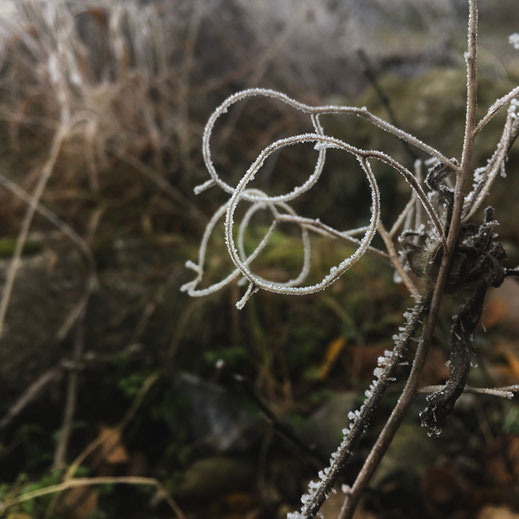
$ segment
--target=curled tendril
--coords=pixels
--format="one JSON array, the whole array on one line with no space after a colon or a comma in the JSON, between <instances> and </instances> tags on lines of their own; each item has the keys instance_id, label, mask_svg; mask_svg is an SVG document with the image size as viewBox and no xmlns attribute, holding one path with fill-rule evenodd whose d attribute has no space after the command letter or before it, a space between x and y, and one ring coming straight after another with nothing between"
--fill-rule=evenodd
<instances>
[{"instance_id":1,"label":"curled tendril","mask_svg":"<svg viewBox=\"0 0 519 519\"><path fill-rule=\"evenodd\" d=\"M339 139L325 135L320 119L323 114L344 114L362 117L386 132L390 133L416 147L455 171L460 168L436 150L409 134L378 118L364 108L333 106L312 106L303 104L277 91L257 88L242 91L230 96L211 115L205 127L203 138L203 156L210 179L194 189L197 194L213 186L217 186L230 196L229 200L219 208L208 223L201 242L198 263L189 262L185 265L196 272L196 278L180 288L192 296L202 296L210 294L235 281L248 283L248 289L237 305L240 309L252 294L259 289L285 294L310 294L324 289L333 283L369 250L373 251L387 258L387 254L370 246L380 222L380 203L378 186L370 164L373 159L386 163L402 176L412 188L413 198L421 203L445 247L445 237L438 215L414 174L393 158L380 151L359 149ZM262 150L235 187L228 184L219 175L213 163L210 142L216 122L233 104L253 96L261 96L275 99L309 116L314 132L296 135L275 141ZM341 232L314 220L299 216L288 204L313 187L319 179L323 171L327 152L331 148L341 150L351 154L356 158L369 184L371 195L371 216L368 226L352 231ZM260 190L247 187L260 171L266 159L275 152L292 145L312 143L318 153L314 168L304 182L286 193L271 196ZM271 281L252 272L251 264L266 246L278 224L284 221L300 226L304 252L301 270L297 276L286 282ZM303 285L309 274L311 248L309 231L339 238L355 243L357 247L353 253L331 269L318 283ZM202 281L208 241L218 223L225 215L225 241L235 269L224 279L206 288L198 288ZM260 242L248 257L245 251L244 240L245 232L254 214L261 210L269 210L274 220ZM242 218L236 238L234 220L237 208L242 201L251 204ZM352 238L362 232L362 238Z\"/></svg>"},{"instance_id":2,"label":"curled tendril","mask_svg":"<svg viewBox=\"0 0 519 519\"><path fill-rule=\"evenodd\" d=\"M286 294L308 294L322 290L330 285L343 273L364 255L376 232L380 216L380 206L378 185L367 159L357 153L355 148L338 139L316 134L303 134L279 140L273 143L263 150L241 179L232 195L227 209L225 225L225 235L228 248L233 263L250 282L257 287L268 291ZM287 146L307 142L325 143L327 147L341 149L354 154L357 158L368 179L371 191L372 209L370 224L356 251L337 266L331 268L329 273L318 283L306 286L288 286L266 280L252 273L248 265L241 259L233 237L233 220L236 208L248 183L252 181L266 159L274 152Z\"/></svg>"},{"instance_id":3,"label":"curled tendril","mask_svg":"<svg viewBox=\"0 0 519 519\"><path fill-rule=\"evenodd\" d=\"M259 201L252 204L245 214L240 224L237 245L241 259L246 266L253 262L266 246L279 222L283 220L283 216L298 217L289 205L283 202L272 203ZM197 288L203 278L208 242L217 224L227 212L230 201L228 201L217 210L206 227L200 246L198 264L188 260L186 267L198 273L196 278L182 286L181 290L186 292L193 297L200 297L209 295L219 290L232 282L240 279L240 271L238 267L222 280L202 289ZM246 228L256 212L264 209L269 209L274 218L272 223L260 242L251 254L247 257L244 244ZM310 269L311 244L308 231L305 227L301 225L301 237L303 245L303 264L299 275L294 279L284 282L279 282L279 286L291 286L299 284L307 277ZM247 195L262 197L267 196L257 189L248 189Z\"/></svg>"}]
</instances>

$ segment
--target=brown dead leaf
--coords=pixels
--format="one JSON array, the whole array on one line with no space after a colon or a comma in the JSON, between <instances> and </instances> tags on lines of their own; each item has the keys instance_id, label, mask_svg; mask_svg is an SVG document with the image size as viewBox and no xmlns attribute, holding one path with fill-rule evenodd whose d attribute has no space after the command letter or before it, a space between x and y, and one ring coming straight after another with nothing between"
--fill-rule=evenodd
<instances>
[{"instance_id":1,"label":"brown dead leaf","mask_svg":"<svg viewBox=\"0 0 519 519\"><path fill-rule=\"evenodd\" d=\"M61 503L59 508L63 512L71 519L86 519L96 510L98 503L98 495L97 490L91 487L78 487L72 489L66 494Z\"/></svg>"},{"instance_id":2,"label":"brown dead leaf","mask_svg":"<svg viewBox=\"0 0 519 519\"><path fill-rule=\"evenodd\" d=\"M494 481L498 484L510 484L514 482L519 475L519 436L513 436L509 437L500 437L486 447L484 454L484 465L485 473Z\"/></svg>"},{"instance_id":3,"label":"brown dead leaf","mask_svg":"<svg viewBox=\"0 0 519 519\"><path fill-rule=\"evenodd\" d=\"M502 321L507 312L506 302L502 299L495 296L488 299L485 304L481 318L481 323L485 329L491 329Z\"/></svg>"},{"instance_id":4,"label":"brown dead leaf","mask_svg":"<svg viewBox=\"0 0 519 519\"><path fill-rule=\"evenodd\" d=\"M95 460L96 465L100 463L115 464L126 463L128 460L128 454L122 440L121 432L117 428L111 427L101 426L98 438L100 443Z\"/></svg>"},{"instance_id":5,"label":"brown dead leaf","mask_svg":"<svg viewBox=\"0 0 519 519\"><path fill-rule=\"evenodd\" d=\"M519 354L516 343L502 343L495 347L495 351L500 357L499 362L492 364L489 368L491 374L494 379L496 384L501 385L506 385L517 384L519 381Z\"/></svg>"},{"instance_id":6,"label":"brown dead leaf","mask_svg":"<svg viewBox=\"0 0 519 519\"><path fill-rule=\"evenodd\" d=\"M505 356L511 371L516 380L519 380L519 360L514 353L510 351L503 352Z\"/></svg>"}]
</instances>

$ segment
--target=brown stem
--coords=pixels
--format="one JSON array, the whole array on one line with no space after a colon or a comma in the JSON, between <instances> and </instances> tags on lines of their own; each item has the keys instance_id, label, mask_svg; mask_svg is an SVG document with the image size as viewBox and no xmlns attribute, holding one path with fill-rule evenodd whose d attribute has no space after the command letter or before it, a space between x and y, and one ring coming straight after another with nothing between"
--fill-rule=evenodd
<instances>
[{"instance_id":1,"label":"brown stem","mask_svg":"<svg viewBox=\"0 0 519 519\"><path fill-rule=\"evenodd\" d=\"M382 222L379 222L378 231L383 240L389 255L390 260L405 286L413 297L415 298L419 297L419 293L410 277L404 269L399 259L392 239L390 235L387 231Z\"/></svg>"}]
</instances>

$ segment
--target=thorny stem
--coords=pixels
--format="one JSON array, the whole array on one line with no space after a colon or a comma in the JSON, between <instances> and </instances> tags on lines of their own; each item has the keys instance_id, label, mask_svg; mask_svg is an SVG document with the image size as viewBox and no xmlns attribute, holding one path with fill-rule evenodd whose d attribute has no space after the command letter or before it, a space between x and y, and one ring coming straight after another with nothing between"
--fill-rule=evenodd
<instances>
[{"instance_id":1,"label":"thorny stem","mask_svg":"<svg viewBox=\"0 0 519 519\"><path fill-rule=\"evenodd\" d=\"M338 519L351 519L365 487L368 483L379 464L406 414L408 408L414 399L419 379L425 360L429 341L425 339L432 336L434 328L434 321L439 308L439 300L437 296L436 305L432 307L416 352L411 371L405 387L398 401L370 453L357 477L355 482L346 497L339 515Z\"/></svg>"},{"instance_id":2,"label":"thorny stem","mask_svg":"<svg viewBox=\"0 0 519 519\"><path fill-rule=\"evenodd\" d=\"M474 139L475 115L477 100L477 0L469 0L468 51L466 55L467 73L467 101L466 124L461 166L456 180L454 204L447 239L447 250L443 257L436 281L433 289L431 305L408 380L400 398L372 449L351 490L348 494L338 519L348 519L352 517L362 492L381 460L390 444L417 392L420 375L425 362L427 351L433 335L444 289L460 230L465 189L470 177L470 166Z\"/></svg>"},{"instance_id":3,"label":"thorny stem","mask_svg":"<svg viewBox=\"0 0 519 519\"><path fill-rule=\"evenodd\" d=\"M358 418L353 424L349 433L343 440L324 479L323 483L316 492L307 507L305 517L310 518L315 517L335 483L338 475L352 456L353 450L364 431L367 424L390 382L392 374L404 356L420 326L422 320L429 306L430 300L430 294L426 294L421 300L417 301L402 337L395 345L391 357L384 370L361 409Z\"/></svg>"}]
</instances>

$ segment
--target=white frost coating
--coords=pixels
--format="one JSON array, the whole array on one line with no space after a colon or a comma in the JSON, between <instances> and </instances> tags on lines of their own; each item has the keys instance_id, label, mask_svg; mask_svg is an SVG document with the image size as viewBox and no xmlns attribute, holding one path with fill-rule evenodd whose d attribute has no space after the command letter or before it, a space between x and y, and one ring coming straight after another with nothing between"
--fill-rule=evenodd
<instances>
[{"instance_id":1,"label":"white frost coating","mask_svg":"<svg viewBox=\"0 0 519 519\"><path fill-rule=\"evenodd\" d=\"M237 309L242 309L253 294L258 290L254 285L253 283L250 283L247 290L244 295L236 304Z\"/></svg>"},{"instance_id":2,"label":"white frost coating","mask_svg":"<svg viewBox=\"0 0 519 519\"><path fill-rule=\"evenodd\" d=\"M519 50L519 33L514 33L510 35L508 40L509 42L514 48Z\"/></svg>"},{"instance_id":3,"label":"white frost coating","mask_svg":"<svg viewBox=\"0 0 519 519\"><path fill-rule=\"evenodd\" d=\"M249 265L261 252L265 248L277 225L277 219L280 215L279 210L283 210L288 216L298 217L292 208L286 203L255 202L247 211L244 216L239 229L238 248L244 264ZM216 211L206 227L200 244L198 264L191 261L186 262L186 267L196 272L198 276L193 280L183 285L181 289L193 297L202 297L213 293L241 277L240 269L236 269L222 280L203 289L197 289L198 285L202 282L208 242L218 222L226 212L229 201ZM267 232L250 256L246 257L244 246L244 236L247 225L254 214L258 211L268 208L275 219ZM300 273L294 278L285 282L279 282L279 286L292 286L300 284L309 275L311 259L311 245L308 230L301 225L301 238L303 246L303 263ZM258 291L256 289L240 300L238 308L242 308L251 295ZM246 192L251 195L262 197L264 193L256 189L251 189ZM247 278L242 278L238 284L248 281Z\"/></svg>"},{"instance_id":4,"label":"white frost coating","mask_svg":"<svg viewBox=\"0 0 519 519\"><path fill-rule=\"evenodd\" d=\"M225 229L226 241L231 258L236 267L253 283L264 290L285 294L308 294L322 290L333 283L343 273L362 257L375 235L380 217L380 204L378 187L374 175L368 162L357 149L338 139L317 134L302 134L276 141L263 150L255 161L249 168L238 184L230 199L226 214ZM307 142L326 142L328 146L343 150L355 155L367 177L371 189L372 209L370 224L356 251L349 257L345 259L318 283L302 287L288 286L263 279L251 272L247 264L241 260L233 235L234 219L236 208L248 183L252 181L266 159L274 152L287 146Z\"/></svg>"},{"instance_id":5,"label":"white frost coating","mask_svg":"<svg viewBox=\"0 0 519 519\"><path fill-rule=\"evenodd\" d=\"M261 95L275 98L305 113L309 113L311 108L292 99L284 94L271 90L258 88L241 91L227 98L213 113L210 117L204 130L203 139L203 154L206 167L214 182L226 192L230 194L234 193L234 188L223 181L219 176L212 161L210 145L210 141L213 129L218 118L227 111L229 107L235 103L248 97ZM270 197L244 193L242 197L244 200L251 201L268 200L272 202L284 202L292 200L311 188L318 179L322 172L325 161L326 149L321 149L313 172L307 180L301 185L295 188L287 194ZM322 129L317 117L311 117L315 132L319 134L323 134Z\"/></svg>"},{"instance_id":6,"label":"white frost coating","mask_svg":"<svg viewBox=\"0 0 519 519\"><path fill-rule=\"evenodd\" d=\"M271 225L275 227L281 216L277 208L278 207L284 210L293 218L297 219L297 215L293 209L287 204L282 202L275 204L257 202L250 207L244 215L239 227L238 240L238 248L242 261L246 261L246 255L244 245L245 232L253 215L259 210L269 208L275 220ZM307 229L301 225L301 238L303 246L303 265L299 275L295 278L285 282L278 282L283 286L296 286L303 282L310 272L311 250L310 238ZM262 193L257 190L250 190L260 194ZM250 264L253 259L249 259L247 263ZM257 253L254 258L260 253Z\"/></svg>"},{"instance_id":7,"label":"white frost coating","mask_svg":"<svg viewBox=\"0 0 519 519\"><path fill-rule=\"evenodd\" d=\"M206 167L213 180L226 192L230 194L235 190L219 177L212 161L210 141L215 124L219 117L224 114L234 104L249 97L260 96L273 98L309 115L316 134L323 135L322 127L319 121L319 115L330 114L342 114L355 115L366 119L383 130L392 134L434 157L442 163L449 165L455 172L459 168L437 150L427 145L415 137L395 127L389 123L371 114L365 107L361 108L344 106L312 106L301 103L280 92L268 89L254 88L237 92L226 99L211 115L205 127L203 135L203 154ZM290 201L309 189L315 184L321 174L325 159L326 148L321 143L318 158L313 174L302 185L283 195L269 197L269 201ZM244 199L250 201L258 201L256 196L249 197L245 194Z\"/></svg>"},{"instance_id":8,"label":"white frost coating","mask_svg":"<svg viewBox=\"0 0 519 519\"><path fill-rule=\"evenodd\" d=\"M473 189L466 196L464 202L464 210L463 221L470 219L481 205L483 201L488 194L492 185L498 174L503 175L508 151L509 142L519 123L517 116L517 109L518 105L517 101L513 96L519 96L519 88L518 86L491 107L486 117L489 120L488 114L494 114L506 102L511 102L508 111L507 116L502 135L494 153L488 162L486 167L477 169L474 175Z\"/></svg>"},{"instance_id":9,"label":"white frost coating","mask_svg":"<svg viewBox=\"0 0 519 519\"><path fill-rule=\"evenodd\" d=\"M325 135L319 117L325 114L341 114L358 116L425 152L433 159L456 171L460 168L438 151L374 115L365 108L333 106L312 106L300 103L279 92L266 89L256 88L242 91L230 96L211 115L204 130L203 139L203 155L210 179L195 188L197 194L215 185L231 195L229 200L219 208L206 227L200 247L198 264L191 262L187 266L197 274L195 279L183 285L181 289L192 296L198 297L210 294L235 281L247 282L251 285L237 306L242 307L248 298L259 289L285 294L310 294L324 289L333 283L369 250L386 258L391 256L370 246L380 221L380 204L378 187L369 162L371 158L386 163L403 176L413 190L410 202L401 216L393 232L413 213L414 206L421 202L444 246L445 241L439 217L420 185L420 176L413 173L388 155L379 151L359 149L335 138ZM280 139L263 149L235 187L229 185L221 179L212 161L210 142L216 121L235 103L253 96L261 96L274 99L308 115L315 132ZM301 218L286 204L314 186L322 173L326 157L326 151L331 148L338 149L352 154L357 160L368 181L371 192L371 216L369 225L358 229L341 232L321 223L318 219ZM312 142L318 153L314 169L301 184L285 194L270 196L260 190L246 188L271 154L288 146ZM252 272L251 264L266 246L277 224L282 221L291 222L300 227L304 254L302 268L298 275L286 282L269 281ZM311 249L309 231L353 242L357 247L353 254L330 269L329 273L318 283L302 286L309 273ZM225 242L236 269L220 281L206 288L198 288L204 276L204 266L208 240L225 213ZM258 210L270 210L274 221L256 249L247 258L244 246L244 235L252 217ZM234 234L236 208L243 201L251 204L239 225L237 241ZM363 232L363 236L355 237Z\"/></svg>"}]
</instances>

